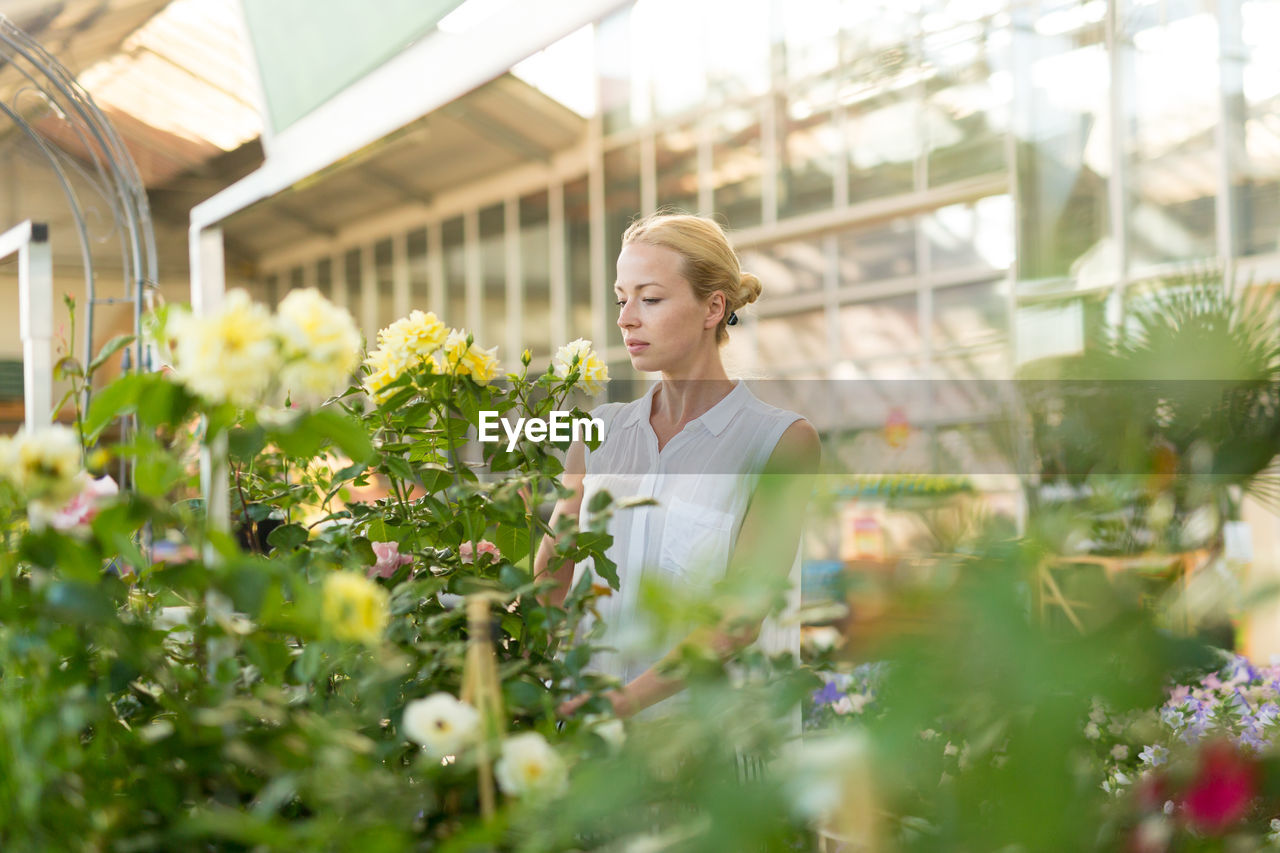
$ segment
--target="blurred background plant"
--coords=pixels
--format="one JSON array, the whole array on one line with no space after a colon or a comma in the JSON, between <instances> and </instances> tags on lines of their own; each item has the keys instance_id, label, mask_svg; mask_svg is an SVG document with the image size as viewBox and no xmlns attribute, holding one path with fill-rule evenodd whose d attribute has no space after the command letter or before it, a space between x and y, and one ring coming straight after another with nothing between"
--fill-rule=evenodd
<instances>
[{"instance_id":1,"label":"blurred background plant","mask_svg":"<svg viewBox=\"0 0 1280 853\"><path fill-rule=\"evenodd\" d=\"M358 383L298 401L276 377L255 387L191 379L178 349L174 372L125 377L101 391L82 419L92 461L129 460L134 476L118 494L89 494L75 435L20 436L1 453L5 548L0 583L0 834L5 849L524 850L993 850L1230 849L1266 843L1280 808L1275 753L1276 677L1173 627L1143 587L1095 570L1076 575L1067 603L1084 618L1063 621L1045 601L1045 567L1065 542L1095 535L1096 511L1033 514L1024 533L978 501L963 479L879 479L856 487L886 491L897 509L911 512L919 556L883 562L879 592L852 585L826 604L825 634L809 629L804 659L748 647L727 660L697 642L686 642L669 665L689 686L677 699L625 723L609 718L608 680L589 671L598 630L579 627L603 589L581 582L561 609L539 605L527 558L541 536L559 533L559 558L593 558L608 579L603 529L547 528L538 508L561 492L555 446L469 443L479 410L538 417L565 406L584 374L598 380L592 352L577 342L542 375L523 368L500 380L495 354L421 313L385 329ZM779 611L786 593L777 566L755 565L699 594L647 585L642 596L654 643L672 644L696 624ZM192 442L215 452L224 436L236 533L208 525L190 462ZM239 339L248 325L207 317L210 352L287 359L275 317L258 313L255 322L272 341ZM1132 494L1091 472L1092 496L1130 518ZM32 502L82 500L74 523L43 523ZM332 332L344 320L314 301L301 328ZM557 704L584 691L596 695L578 716L558 721ZM111 422L123 414L138 419L125 441L112 439ZM1176 471L1165 485L1176 500L1191 500ZM227 313L256 311L232 300Z\"/></svg>"}]
</instances>

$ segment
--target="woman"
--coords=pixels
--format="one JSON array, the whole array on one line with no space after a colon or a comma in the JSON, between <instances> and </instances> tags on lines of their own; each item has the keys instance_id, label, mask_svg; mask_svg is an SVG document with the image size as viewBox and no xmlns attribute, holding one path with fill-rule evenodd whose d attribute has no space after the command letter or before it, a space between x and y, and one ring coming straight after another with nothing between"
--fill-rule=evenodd
<instances>
[{"instance_id":1,"label":"woman","mask_svg":"<svg viewBox=\"0 0 1280 853\"><path fill-rule=\"evenodd\" d=\"M662 374L646 395L630 403L607 403L593 412L605 422L604 440L594 452L577 443L568 452L564 482L575 494L557 503L551 525L562 515L582 517L596 492L607 491L616 499L636 496L653 499L653 504L616 510L609 524L614 540L606 555L617 564L621 588L598 604L607 629L604 645L621 644L637 619L640 578L653 573L663 581L705 589L727 573L744 572L763 562L778 578L794 574L808 478L818 468L819 442L814 426L796 414L764 404L741 382L728 379L719 349L728 339L727 326L736 323L735 311L756 300L762 288L755 276L743 271L722 229L712 219L682 214L656 214L633 224L625 234L617 265L618 324L635 369ZM605 654L592 661L596 668L620 678L624 686L608 694L618 716L629 716L678 692L684 686L679 679L659 674L656 658ZM756 639L761 620L750 618L704 630L698 638L724 657ZM554 542L544 538L535 561L535 575L551 575L558 583L548 599L558 605L588 565L575 567L571 561L551 571ZM561 714L571 713L589 697L582 696L563 704ZM763 476L771 487L759 487Z\"/></svg>"}]
</instances>

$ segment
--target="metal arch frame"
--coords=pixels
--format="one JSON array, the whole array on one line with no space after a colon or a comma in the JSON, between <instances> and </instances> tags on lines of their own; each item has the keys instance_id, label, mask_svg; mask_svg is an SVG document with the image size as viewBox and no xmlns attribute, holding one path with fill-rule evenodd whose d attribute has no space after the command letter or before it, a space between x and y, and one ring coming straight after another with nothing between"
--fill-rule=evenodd
<instances>
[{"instance_id":1,"label":"metal arch frame","mask_svg":"<svg viewBox=\"0 0 1280 853\"><path fill-rule=\"evenodd\" d=\"M40 149L53 169L67 199L74 220L82 256L86 294L82 363L87 365L93 358L94 307L98 302L117 301L133 303L135 341L131 348L135 369L151 370L149 351L142 343L141 326L142 311L156 289L158 265L153 225L146 190L133 159L114 128L86 90L77 83L73 74L42 46L0 14L0 59L30 82L17 91L11 104L0 103L0 110ZM119 237L125 293L122 299L100 300L97 296L92 244L81 201L70 179L73 172L99 194L113 214L113 228ZM73 131L90 156L89 166L82 165L47 140L26 117L17 102L25 94L33 94ZM86 386L83 404L87 407L92 390Z\"/></svg>"}]
</instances>

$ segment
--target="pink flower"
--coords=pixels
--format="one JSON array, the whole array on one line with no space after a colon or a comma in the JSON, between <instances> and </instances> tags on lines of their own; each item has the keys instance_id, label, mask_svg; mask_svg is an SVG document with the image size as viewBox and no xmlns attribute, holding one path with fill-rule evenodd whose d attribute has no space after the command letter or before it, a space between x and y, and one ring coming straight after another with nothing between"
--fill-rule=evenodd
<instances>
[{"instance_id":1,"label":"pink flower","mask_svg":"<svg viewBox=\"0 0 1280 853\"><path fill-rule=\"evenodd\" d=\"M473 563L477 554L483 555L488 554L494 563L501 558L501 552L495 544L487 540L482 539L475 545L468 541L461 544L459 548L459 557L462 563Z\"/></svg>"},{"instance_id":2,"label":"pink flower","mask_svg":"<svg viewBox=\"0 0 1280 853\"><path fill-rule=\"evenodd\" d=\"M368 568L367 573L368 578L378 577L391 578L401 566L410 564L414 561L412 556L399 554L397 541L388 542L372 542L371 546L377 559L375 565Z\"/></svg>"},{"instance_id":3,"label":"pink flower","mask_svg":"<svg viewBox=\"0 0 1280 853\"><path fill-rule=\"evenodd\" d=\"M53 513L48 519L49 525L59 531L65 532L85 528L96 516L104 499L114 496L119 492L118 484L108 475L95 479L87 479L82 490L65 505Z\"/></svg>"}]
</instances>

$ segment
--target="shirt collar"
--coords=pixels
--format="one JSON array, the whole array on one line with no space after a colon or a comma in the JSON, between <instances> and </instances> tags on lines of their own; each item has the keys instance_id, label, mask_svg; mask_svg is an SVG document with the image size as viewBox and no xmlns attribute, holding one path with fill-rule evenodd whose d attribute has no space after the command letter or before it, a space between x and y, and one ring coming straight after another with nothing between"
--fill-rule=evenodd
<instances>
[{"instance_id":1,"label":"shirt collar","mask_svg":"<svg viewBox=\"0 0 1280 853\"><path fill-rule=\"evenodd\" d=\"M734 416L746 403L750 393L744 381L739 379L732 390L709 410L688 423L700 424L713 434L718 435L723 432ZM652 409L652 400L662 380L657 380L652 383L642 398L638 399L627 422L617 426L630 427L645 424Z\"/></svg>"},{"instance_id":2,"label":"shirt collar","mask_svg":"<svg viewBox=\"0 0 1280 853\"><path fill-rule=\"evenodd\" d=\"M745 383L739 378L732 390L714 406L690 423L702 423L714 436L722 433L734 416L745 404L748 392Z\"/></svg>"}]
</instances>

